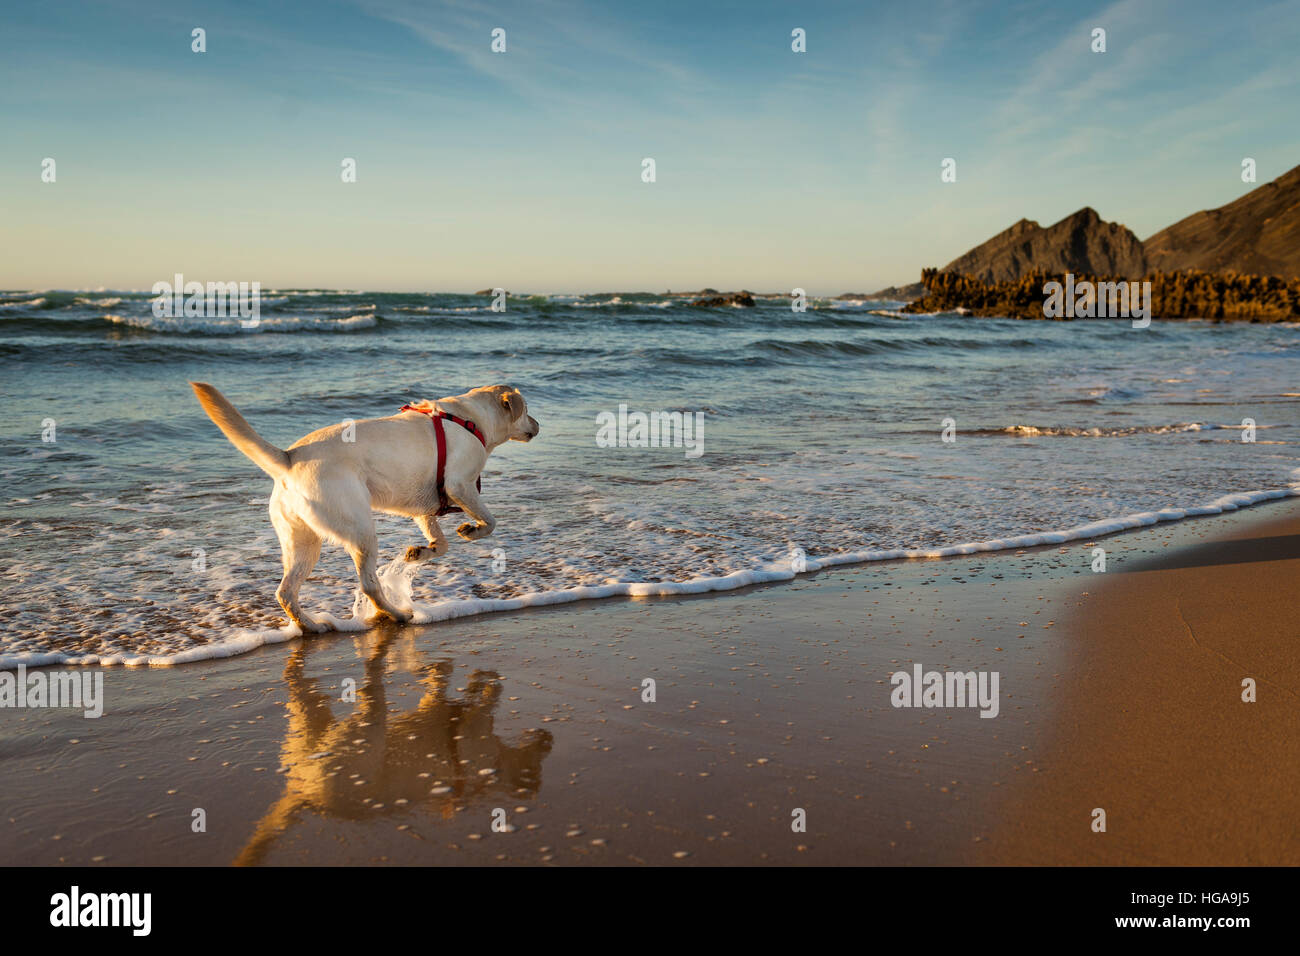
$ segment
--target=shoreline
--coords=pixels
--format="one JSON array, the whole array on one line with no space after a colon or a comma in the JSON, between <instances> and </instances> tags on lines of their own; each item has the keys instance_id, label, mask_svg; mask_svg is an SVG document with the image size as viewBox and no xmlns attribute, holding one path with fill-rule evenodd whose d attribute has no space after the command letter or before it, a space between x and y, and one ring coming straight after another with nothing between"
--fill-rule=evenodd
<instances>
[{"instance_id":1,"label":"shoreline","mask_svg":"<svg viewBox=\"0 0 1300 956\"><path fill-rule=\"evenodd\" d=\"M105 669L105 715L93 721L67 711L0 712L0 768L6 777L9 817L0 837L0 859L16 864L607 864L941 864L1018 861L1035 852L1056 863L1045 780L1066 780L1058 762L1061 714L1073 713L1076 677L1104 664L1078 656L1086 613L1142 561L1196 551L1278 523L1300 523L1300 501L1156 526L1112 538L1106 575L1091 572L1091 541L924 561L860 564L814 572L782 587L754 586L722 595L651 597L553 607L261 647L240 657L173 668ZM894 708L889 675L918 663L927 668L997 670L1001 676L1000 717L982 720L978 711ZM202 809L207 832L192 832L193 814ZM792 813L803 810L807 830L792 831ZM1067 737L1066 763L1086 742ZM1138 654L1142 629L1123 631ZM644 700L646 678L655 680L655 701ZM492 830L499 811L507 832Z\"/></svg>"},{"instance_id":2,"label":"shoreline","mask_svg":"<svg viewBox=\"0 0 1300 956\"><path fill-rule=\"evenodd\" d=\"M1101 538L1158 525L1235 512L1269 502L1300 496L1300 467L1293 472L1293 483L1286 488L1227 493L1203 505L1136 513L1116 518L1100 519L1058 531L1029 532L1006 537L931 548L846 551L815 558L805 557L806 570L794 571L788 562L735 571L727 575L676 582L629 582L528 593L510 598L485 598L428 605L409 602L409 583L405 583L406 602L415 613L413 627L459 619L484 617L536 607L553 606L611 599L714 594L794 581L803 576L837 567L936 559L1060 545L1083 539ZM73 655L60 652L20 652L0 656L0 671L49 667L149 667L164 668L241 656L261 648L301 639L303 632L291 623L278 628L238 632L233 636L168 655ZM372 627L366 622L317 611L335 624L331 635L364 632ZM379 570L384 582L390 572L401 578L403 567L399 560Z\"/></svg>"}]
</instances>

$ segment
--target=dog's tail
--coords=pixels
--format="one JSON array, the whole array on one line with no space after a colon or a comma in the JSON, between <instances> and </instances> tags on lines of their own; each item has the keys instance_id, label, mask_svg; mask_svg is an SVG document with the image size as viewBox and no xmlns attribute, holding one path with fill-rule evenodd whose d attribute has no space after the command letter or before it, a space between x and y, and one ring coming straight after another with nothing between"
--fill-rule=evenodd
<instances>
[{"instance_id":1,"label":"dog's tail","mask_svg":"<svg viewBox=\"0 0 1300 956\"><path fill-rule=\"evenodd\" d=\"M206 383L190 382L203 409L230 441L233 445L273 478L279 477L287 472L290 464L288 453L263 440L235 408L217 389Z\"/></svg>"}]
</instances>

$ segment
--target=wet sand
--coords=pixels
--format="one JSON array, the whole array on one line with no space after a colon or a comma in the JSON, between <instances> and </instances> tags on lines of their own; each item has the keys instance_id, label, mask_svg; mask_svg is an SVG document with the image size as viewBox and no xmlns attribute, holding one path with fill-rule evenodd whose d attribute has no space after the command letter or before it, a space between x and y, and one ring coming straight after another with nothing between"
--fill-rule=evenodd
<instances>
[{"instance_id":1,"label":"wet sand","mask_svg":"<svg viewBox=\"0 0 1300 956\"><path fill-rule=\"evenodd\" d=\"M1243 516L1224 536L1124 562L1107 584L1084 599L1069 620L1066 669L1071 678L1040 760L1042 773L1009 804L981 862L1126 865L1300 865L1300 538L1300 510L1290 503ZM1105 833L1092 830L1093 812L1105 810ZM1254 703L1243 700L1247 679L1255 682Z\"/></svg>"},{"instance_id":2,"label":"wet sand","mask_svg":"<svg viewBox=\"0 0 1300 956\"><path fill-rule=\"evenodd\" d=\"M716 595L593 602L354 635L328 635L265 648L236 659L153 670L107 669L105 715L95 721L61 710L0 711L0 771L5 799L0 861L15 864L736 864L940 864L977 862L1297 862L1295 820L1297 617L1289 606L1300 561L1300 502L1290 501L1060 547L841 568L782 584ZM1000 714L984 720L976 709L893 708L889 675L918 663L927 669L989 670L1000 674ZM1239 703L1241 675L1259 678L1259 703ZM1088 829L1093 806L1109 810L1107 834ZM1092 573L1092 548L1108 551L1108 572ZM204 811L205 832L193 829L196 808Z\"/></svg>"}]
</instances>

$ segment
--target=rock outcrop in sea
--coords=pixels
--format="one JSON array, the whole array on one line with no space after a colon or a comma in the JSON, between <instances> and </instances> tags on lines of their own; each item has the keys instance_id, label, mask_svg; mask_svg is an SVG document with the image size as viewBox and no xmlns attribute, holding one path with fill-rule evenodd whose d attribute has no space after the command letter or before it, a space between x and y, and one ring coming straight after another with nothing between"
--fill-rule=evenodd
<instances>
[{"instance_id":1,"label":"rock outcrop in sea","mask_svg":"<svg viewBox=\"0 0 1300 956\"><path fill-rule=\"evenodd\" d=\"M688 303L692 306L701 307L727 307L731 306L754 307L755 303L752 293L745 291L716 295L698 299Z\"/></svg>"}]
</instances>

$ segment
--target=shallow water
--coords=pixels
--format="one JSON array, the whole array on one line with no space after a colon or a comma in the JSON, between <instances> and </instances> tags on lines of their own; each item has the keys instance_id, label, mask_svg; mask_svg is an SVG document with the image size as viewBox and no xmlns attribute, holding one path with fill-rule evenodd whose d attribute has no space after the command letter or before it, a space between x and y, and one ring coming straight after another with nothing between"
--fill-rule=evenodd
<instances>
[{"instance_id":1,"label":"shallow water","mask_svg":"<svg viewBox=\"0 0 1300 956\"><path fill-rule=\"evenodd\" d=\"M0 368L5 516L0 532L6 595L0 662L172 662L226 655L291 635L274 600L280 552L265 511L271 480L228 444L199 408L185 382L204 379L221 388L265 438L283 447L323 424L394 413L403 403L503 381L520 387L543 430L537 441L499 448L483 476L484 497L499 519L494 536L471 544L453 536L461 515L443 519L453 544L446 559L418 568L395 567L386 583L425 619L598 594L716 588L790 576L791 554L806 553L809 566L961 546L998 547L1077 537L1291 493L1300 481L1300 331L1295 326L1161 322L1136 330L1127 322L1033 322L874 313L891 304L818 301L797 315L784 299L762 300L757 308L695 309L676 296L627 294L512 298L505 314L489 311L489 297L278 290L264 294L260 327L244 331L236 319L155 319L144 293L0 292ZM596 418L622 404L633 411L703 413L703 454L691 458L683 447L599 447ZM342 550L329 547L304 591L304 606L346 620L353 606L354 574ZM407 520L376 516L385 559L421 539ZM1255 442L1241 441L1244 417L1258 424ZM940 440L947 418L954 421L956 442Z\"/></svg>"}]
</instances>

